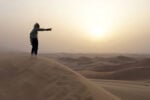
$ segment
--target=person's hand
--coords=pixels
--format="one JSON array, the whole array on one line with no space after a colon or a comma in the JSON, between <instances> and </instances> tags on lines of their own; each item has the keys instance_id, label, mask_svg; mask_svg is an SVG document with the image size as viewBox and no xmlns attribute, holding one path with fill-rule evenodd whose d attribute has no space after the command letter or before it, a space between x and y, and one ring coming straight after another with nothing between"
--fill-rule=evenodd
<instances>
[{"instance_id":1,"label":"person's hand","mask_svg":"<svg viewBox=\"0 0 150 100\"><path fill-rule=\"evenodd\" d=\"M51 29L53 28L49 28L45 30L50 31L53 30Z\"/></svg>"}]
</instances>

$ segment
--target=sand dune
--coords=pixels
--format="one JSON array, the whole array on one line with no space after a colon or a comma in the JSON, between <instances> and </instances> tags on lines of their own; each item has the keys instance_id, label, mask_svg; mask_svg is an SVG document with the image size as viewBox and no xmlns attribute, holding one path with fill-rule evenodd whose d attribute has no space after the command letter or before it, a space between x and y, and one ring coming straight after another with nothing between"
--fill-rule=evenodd
<instances>
[{"instance_id":1,"label":"sand dune","mask_svg":"<svg viewBox=\"0 0 150 100\"><path fill-rule=\"evenodd\" d=\"M83 77L77 73L68 68L67 67L56 62L45 58L39 57L30 57L22 55L23 56L17 56L13 55L9 56L3 55L0 59L0 100L119 100L118 98L105 90L103 88L99 87L93 83Z\"/></svg>"},{"instance_id":2,"label":"sand dune","mask_svg":"<svg viewBox=\"0 0 150 100\"><path fill-rule=\"evenodd\" d=\"M75 70L84 76L91 79L94 82L101 87L105 88L105 89L123 100L150 100L150 94L149 96L150 90L150 58L148 58L145 56L138 56L133 58L131 57L121 56L118 56L114 57L107 57L109 58L101 57L96 57L90 58L82 57L82 59L80 58L62 57L59 59L57 60Z\"/></svg>"},{"instance_id":3,"label":"sand dune","mask_svg":"<svg viewBox=\"0 0 150 100\"><path fill-rule=\"evenodd\" d=\"M139 57L131 57L121 56L118 56L114 57L107 57L109 58L101 57L92 57L94 58L86 57L82 57L82 60L81 57L77 58L66 57L62 57L58 58L60 62L79 72L79 73L88 78L101 79L106 79L123 80L150 80L150 58L144 57L145 56Z\"/></svg>"},{"instance_id":4,"label":"sand dune","mask_svg":"<svg viewBox=\"0 0 150 100\"><path fill-rule=\"evenodd\" d=\"M150 68L140 67L137 67L133 68L125 69L115 72L107 77L107 78L111 79L120 80L145 80L150 79Z\"/></svg>"},{"instance_id":5,"label":"sand dune","mask_svg":"<svg viewBox=\"0 0 150 100\"><path fill-rule=\"evenodd\" d=\"M79 73L88 78L93 79L101 79L105 78L106 80L106 77L112 75L113 72L99 72L88 70L82 70L80 71L76 71Z\"/></svg>"},{"instance_id":6,"label":"sand dune","mask_svg":"<svg viewBox=\"0 0 150 100\"><path fill-rule=\"evenodd\" d=\"M120 81L116 80L118 81L114 80L92 80L100 86L105 88L107 90L121 98L123 100L150 100L150 94L149 96L150 90L150 83L146 82L129 81Z\"/></svg>"},{"instance_id":7,"label":"sand dune","mask_svg":"<svg viewBox=\"0 0 150 100\"><path fill-rule=\"evenodd\" d=\"M106 79L121 80L131 80L133 81L138 80L142 81L150 79L150 68L144 68L146 67L142 68L143 67L139 67L135 68L131 68L125 69L119 71L113 72L99 72L86 70L78 71L80 73L84 76L88 78L97 79Z\"/></svg>"}]
</instances>

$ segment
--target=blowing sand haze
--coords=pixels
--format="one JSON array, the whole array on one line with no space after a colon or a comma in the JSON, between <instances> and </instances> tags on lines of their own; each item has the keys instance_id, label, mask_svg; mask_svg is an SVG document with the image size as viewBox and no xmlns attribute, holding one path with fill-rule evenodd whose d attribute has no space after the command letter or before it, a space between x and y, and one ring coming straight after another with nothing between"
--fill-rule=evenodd
<instances>
[{"instance_id":1,"label":"blowing sand haze","mask_svg":"<svg viewBox=\"0 0 150 100\"><path fill-rule=\"evenodd\" d=\"M0 34L1 32L0 41L0 100L150 100L150 45L149 47L150 39L150 0L0 0ZM39 31L44 31L44 34L42 32L38 34ZM48 32L53 29L53 32ZM1 53L2 52L8 52L6 53ZM46 28L51 27L53 28Z\"/></svg>"},{"instance_id":2,"label":"blowing sand haze","mask_svg":"<svg viewBox=\"0 0 150 100\"><path fill-rule=\"evenodd\" d=\"M46 58L41 57L33 58L35 57L21 56L14 55L10 57L5 55L6 56L1 57L0 62L0 100L121 100L107 91L86 79L82 76L63 65L60 64L52 60L50 60Z\"/></svg>"}]
</instances>

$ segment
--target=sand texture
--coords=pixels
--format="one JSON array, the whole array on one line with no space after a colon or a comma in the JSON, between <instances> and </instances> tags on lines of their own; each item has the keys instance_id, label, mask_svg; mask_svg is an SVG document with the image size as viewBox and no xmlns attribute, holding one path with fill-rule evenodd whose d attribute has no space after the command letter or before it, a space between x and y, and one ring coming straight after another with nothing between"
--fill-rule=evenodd
<instances>
[{"instance_id":1,"label":"sand texture","mask_svg":"<svg viewBox=\"0 0 150 100\"><path fill-rule=\"evenodd\" d=\"M48 59L44 57L33 57L22 55L13 55L9 56L3 54L0 58L0 100L121 100L109 92L101 87L100 85L96 85L96 84L88 80L79 74L67 67L63 65L52 60Z\"/></svg>"}]
</instances>

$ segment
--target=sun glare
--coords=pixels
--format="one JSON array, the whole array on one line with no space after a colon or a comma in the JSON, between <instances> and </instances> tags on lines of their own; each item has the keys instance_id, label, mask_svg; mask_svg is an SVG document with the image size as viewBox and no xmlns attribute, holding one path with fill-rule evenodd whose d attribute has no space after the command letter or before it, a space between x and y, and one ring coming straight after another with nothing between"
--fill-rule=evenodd
<instances>
[{"instance_id":1,"label":"sun glare","mask_svg":"<svg viewBox=\"0 0 150 100\"><path fill-rule=\"evenodd\" d=\"M87 37L93 41L97 41L106 40L109 35L107 34L109 33L107 27L106 28L100 25L96 25L96 24L92 26L88 28L87 27L86 33Z\"/></svg>"},{"instance_id":2,"label":"sun glare","mask_svg":"<svg viewBox=\"0 0 150 100\"><path fill-rule=\"evenodd\" d=\"M99 25L94 26L94 24L92 28L92 26L88 28L87 27L85 32L86 34L85 35L90 39L93 41L97 41L106 40L109 36L110 38L110 34L107 33L110 33L110 29L111 31L110 27L106 27L106 28ZM108 29L107 30L107 28L108 28Z\"/></svg>"},{"instance_id":3,"label":"sun glare","mask_svg":"<svg viewBox=\"0 0 150 100\"><path fill-rule=\"evenodd\" d=\"M86 9L85 8L82 14L84 17L82 21L83 23L83 28L85 32L89 39L91 39L95 41L96 39L96 41L99 40L106 40L106 38L110 35L107 33L111 33L112 28L114 23L114 17L111 11L109 14L107 10L106 11L100 10L98 14L96 11L98 10L94 7L91 7L93 8L86 6L88 7L84 7L88 9Z\"/></svg>"},{"instance_id":4,"label":"sun glare","mask_svg":"<svg viewBox=\"0 0 150 100\"><path fill-rule=\"evenodd\" d=\"M104 29L100 27L94 27L90 30L92 31L89 33L92 38L97 39L104 37L106 34Z\"/></svg>"}]
</instances>

